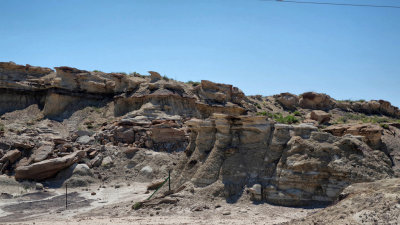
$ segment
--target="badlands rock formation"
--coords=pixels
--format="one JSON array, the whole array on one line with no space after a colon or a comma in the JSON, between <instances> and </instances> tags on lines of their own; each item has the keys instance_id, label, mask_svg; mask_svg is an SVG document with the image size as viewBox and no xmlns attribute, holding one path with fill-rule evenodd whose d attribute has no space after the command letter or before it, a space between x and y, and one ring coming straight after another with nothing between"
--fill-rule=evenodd
<instances>
[{"instance_id":1,"label":"badlands rock formation","mask_svg":"<svg viewBox=\"0 0 400 225\"><path fill-rule=\"evenodd\" d=\"M399 126L400 110L384 100L360 101L338 101L325 94L308 92L298 96L288 93L266 97L260 96L247 96L235 86L204 81L197 83L183 83L166 78L153 71L147 76L136 74L92 72L69 67L45 68L19 65L9 62L0 64L0 174L7 174L19 180L34 180L43 182L60 177L78 163L92 170L95 178L102 182L115 176L147 181L165 176L168 170L172 170L176 188L185 187L202 188L211 192L214 197L221 196L233 202L250 192L253 200L293 206L334 202L345 188L352 184L396 177L400 175L400 131Z\"/></svg>"},{"instance_id":2,"label":"badlands rock formation","mask_svg":"<svg viewBox=\"0 0 400 225\"><path fill-rule=\"evenodd\" d=\"M0 102L0 113L12 111L25 108L30 105L37 104L42 108L45 116L58 119L70 116L66 112L79 109L88 106L101 106L109 102L115 103L114 112L116 116L123 115L131 111L137 110L147 103L158 105L165 113L180 114L205 118L215 112L241 115L245 113L248 103L243 93L238 89L230 85L218 84L203 80L200 85L195 87L174 81L168 81L151 77L138 76L136 77L118 73L91 72L68 67L56 67L54 71L48 68L33 67L29 65L23 66L11 63L0 63L0 88L2 92Z\"/></svg>"},{"instance_id":3,"label":"badlands rock formation","mask_svg":"<svg viewBox=\"0 0 400 225\"><path fill-rule=\"evenodd\" d=\"M215 114L210 118L206 120L193 119L187 122L190 132L190 142L185 152L186 156L183 161L181 178L183 182L189 180L198 186L205 187L219 181L224 185L224 196L229 197L234 197L242 194L245 188L260 185L262 194L261 198L276 204L287 205L303 205L315 202L332 202L346 186L358 182L370 181L393 177L392 163L389 157L379 150L374 150L362 141L363 137L350 135L342 137L336 137L328 133L318 131L316 127L304 124L292 125L274 124L263 117L231 116L220 114Z\"/></svg>"}]
</instances>

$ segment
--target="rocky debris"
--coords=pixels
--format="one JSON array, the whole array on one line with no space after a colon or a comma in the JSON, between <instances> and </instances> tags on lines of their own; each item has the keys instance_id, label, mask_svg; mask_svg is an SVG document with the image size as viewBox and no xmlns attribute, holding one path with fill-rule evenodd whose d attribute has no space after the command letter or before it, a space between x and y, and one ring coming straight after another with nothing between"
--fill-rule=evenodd
<instances>
[{"instance_id":1,"label":"rocky debris","mask_svg":"<svg viewBox=\"0 0 400 225\"><path fill-rule=\"evenodd\" d=\"M379 125L371 124L340 124L338 125L333 125L328 127L324 129L325 132L329 132L335 136L343 136L347 134L350 134L356 136L362 136L365 138L366 142L371 148L375 149L379 149L381 146L381 139L383 131L383 130Z\"/></svg>"},{"instance_id":2,"label":"rocky debris","mask_svg":"<svg viewBox=\"0 0 400 225\"><path fill-rule=\"evenodd\" d=\"M311 109L328 110L334 108L335 104L334 100L328 95L321 93L310 92L306 92L301 95L300 96L299 104L302 108Z\"/></svg>"},{"instance_id":3,"label":"rocky debris","mask_svg":"<svg viewBox=\"0 0 400 225\"><path fill-rule=\"evenodd\" d=\"M130 144L133 148L144 148L153 149L157 151L170 152L178 152L184 150L188 142L187 136L184 128L182 127L183 123L182 118L178 117L171 117L171 116L152 118L151 114L140 115L143 112L132 112L116 124L113 124L109 126L101 132L96 135L96 139L100 141L102 144L111 143L115 144L122 143Z\"/></svg>"},{"instance_id":4,"label":"rocky debris","mask_svg":"<svg viewBox=\"0 0 400 225\"><path fill-rule=\"evenodd\" d=\"M100 155L98 155L90 161L90 166L93 167L97 167L101 165L102 163L103 157Z\"/></svg>"},{"instance_id":5,"label":"rocky debris","mask_svg":"<svg viewBox=\"0 0 400 225\"><path fill-rule=\"evenodd\" d=\"M320 124L324 124L329 122L331 118L331 114L328 113L324 111L320 110L313 110L310 114L310 119L317 121Z\"/></svg>"},{"instance_id":6,"label":"rocky debris","mask_svg":"<svg viewBox=\"0 0 400 225\"><path fill-rule=\"evenodd\" d=\"M291 110L292 110L297 108L299 104L299 100L298 96L290 93L280 93L282 94L272 96L286 109Z\"/></svg>"},{"instance_id":7,"label":"rocky debris","mask_svg":"<svg viewBox=\"0 0 400 225\"><path fill-rule=\"evenodd\" d=\"M113 161L111 157L110 156L106 156L108 157L105 157L102 161L101 165L104 166L108 167L113 165Z\"/></svg>"},{"instance_id":8,"label":"rocky debris","mask_svg":"<svg viewBox=\"0 0 400 225\"><path fill-rule=\"evenodd\" d=\"M43 184L39 183L36 183L35 188L37 190L43 190L44 188Z\"/></svg>"},{"instance_id":9,"label":"rocky debris","mask_svg":"<svg viewBox=\"0 0 400 225\"><path fill-rule=\"evenodd\" d=\"M301 219L297 219L282 224L298 224L302 225L315 224L380 224L399 224L399 212L400 214L399 199L400 199L398 186L400 179L396 178L397 179L386 179L373 182L352 184L345 189L343 191L339 196L337 203Z\"/></svg>"},{"instance_id":10,"label":"rocky debris","mask_svg":"<svg viewBox=\"0 0 400 225\"><path fill-rule=\"evenodd\" d=\"M2 174L5 169L6 171L6 168L13 164L16 160L20 158L22 154L19 150L15 149L17 150L13 150L9 151L0 158L0 174Z\"/></svg>"},{"instance_id":11,"label":"rocky debris","mask_svg":"<svg viewBox=\"0 0 400 225\"><path fill-rule=\"evenodd\" d=\"M52 153L53 149L54 146L46 144L43 145L38 148L39 149L34 150L33 157L32 155L33 161L34 162L39 162L44 160Z\"/></svg>"},{"instance_id":12,"label":"rocky debris","mask_svg":"<svg viewBox=\"0 0 400 225\"><path fill-rule=\"evenodd\" d=\"M249 191L251 195L251 200L256 201L261 201L263 199L262 194L262 186L260 184L256 184L254 185L252 186L254 187L249 188Z\"/></svg>"},{"instance_id":13,"label":"rocky debris","mask_svg":"<svg viewBox=\"0 0 400 225\"><path fill-rule=\"evenodd\" d=\"M81 159L85 155L85 151L78 151L66 156L52 159L45 160L40 162L34 163L30 165L17 167L15 170L15 178L19 180L23 179L36 180L42 180L50 178L57 174L60 171L70 166Z\"/></svg>"},{"instance_id":14,"label":"rocky debris","mask_svg":"<svg viewBox=\"0 0 400 225\"><path fill-rule=\"evenodd\" d=\"M81 136L75 141L80 144L85 145L89 144L94 141L94 138L92 138L86 135L82 136Z\"/></svg>"},{"instance_id":15,"label":"rocky debris","mask_svg":"<svg viewBox=\"0 0 400 225\"><path fill-rule=\"evenodd\" d=\"M20 137L18 141L18 139L14 141L13 142L13 146L16 148L20 149L24 149L29 150L35 147L35 144L31 141L27 139L21 138Z\"/></svg>"},{"instance_id":16,"label":"rocky debris","mask_svg":"<svg viewBox=\"0 0 400 225\"><path fill-rule=\"evenodd\" d=\"M141 174L145 176L150 176L153 172L153 168L149 166L144 166L146 167L143 167L140 171Z\"/></svg>"},{"instance_id":17,"label":"rocky debris","mask_svg":"<svg viewBox=\"0 0 400 225\"><path fill-rule=\"evenodd\" d=\"M186 150L186 156L183 160L176 175L181 177L181 182L191 181L198 187L206 187L218 181L222 181L224 188L223 192L226 197L231 198L240 194L244 187L256 183L262 185L262 198L273 203L283 205L305 205L315 202L332 202L344 187L356 182L367 181L392 177L393 173L390 159L381 150L374 151L356 137L351 136L337 137L325 132L317 132L317 128L306 124L294 125L273 124L264 117L256 117L240 116L236 117L219 114L215 114L212 118L205 120L192 119L186 123L191 131L189 144Z\"/></svg>"},{"instance_id":18,"label":"rocky debris","mask_svg":"<svg viewBox=\"0 0 400 225\"><path fill-rule=\"evenodd\" d=\"M15 150L8 151L0 160L0 163L6 163L8 161L9 163L13 163L18 159L20 158L22 154L19 150L15 149Z\"/></svg>"},{"instance_id":19,"label":"rocky debris","mask_svg":"<svg viewBox=\"0 0 400 225\"><path fill-rule=\"evenodd\" d=\"M88 166L88 165L80 163L81 164L75 163L69 167L59 172L55 178L54 179L53 183L58 183L58 185L65 184L67 184L69 188L70 187L85 187L94 182L95 182L94 175L93 173Z\"/></svg>"}]
</instances>

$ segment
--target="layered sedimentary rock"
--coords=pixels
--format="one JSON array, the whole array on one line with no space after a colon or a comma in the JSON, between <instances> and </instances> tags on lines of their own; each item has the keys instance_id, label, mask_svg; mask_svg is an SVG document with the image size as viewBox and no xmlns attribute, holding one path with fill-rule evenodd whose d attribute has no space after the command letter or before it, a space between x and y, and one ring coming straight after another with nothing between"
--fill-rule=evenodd
<instances>
[{"instance_id":1,"label":"layered sedimentary rock","mask_svg":"<svg viewBox=\"0 0 400 225\"><path fill-rule=\"evenodd\" d=\"M381 146L381 142L382 144L381 138L383 133L383 129L378 125L372 124L340 124L338 125L333 125L328 127L324 129L325 132L329 132L335 136L342 136L346 134L352 134L350 135L360 136L364 137L366 142L370 147L374 149L379 149Z\"/></svg>"},{"instance_id":2,"label":"layered sedimentary rock","mask_svg":"<svg viewBox=\"0 0 400 225\"><path fill-rule=\"evenodd\" d=\"M306 109L323 110L325 111L337 108L344 111L368 114L374 114L400 118L400 112L399 108L394 106L389 102L384 100L358 101L341 101L335 100L326 94L313 92L306 92L299 96L289 93L283 93L273 96L276 101L285 109L289 110L293 110L299 107Z\"/></svg>"},{"instance_id":3,"label":"layered sedimentary rock","mask_svg":"<svg viewBox=\"0 0 400 225\"><path fill-rule=\"evenodd\" d=\"M231 85L219 84L208 81L203 81L197 87L177 81L163 79L159 76L155 78L156 72L151 71L152 76L130 75L115 73L91 72L69 67L56 67L54 71L48 68L34 67L29 65L23 66L10 62L8 63L0 63L0 87L2 91L0 95L0 114L6 112L25 108L30 105L37 104L42 108L45 115L55 119L64 113L61 117L68 117L71 113L65 113L67 111L73 111L88 106L100 106L111 101L114 105L115 116L120 116L132 111L140 109L145 104L149 103L160 106L163 111L170 114L181 114L198 117L205 118L216 112L238 115L246 113L249 103L243 92Z\"/></svg>"},{"instance_id":4,"label":"layered sedimentary rock","mask_svg":"<svg viewBox=\"0 0 400 225\"><path fill-rule=\"evenodd\" d=\"M255 184L260 184L262 188L262 198L273 203L285 205L302 205L317 201L322 202L330 202L334 200L341 190L352 183L393 177L392 165L389 157L380 150L373 150L364 142L353 136L337 137L325 132L318 132L316 127L304 124L294 125L275 124L269 121L265 117L231 116L217 114L207 120L194 119L187 122L190 132L190 142L186 150L186 157L183 161L181 176L182 182L189 180L198 186L205 187L218 181L223 183L226 198L240 195L246 187L251 187Z\"/></svg>"}]
</instances>

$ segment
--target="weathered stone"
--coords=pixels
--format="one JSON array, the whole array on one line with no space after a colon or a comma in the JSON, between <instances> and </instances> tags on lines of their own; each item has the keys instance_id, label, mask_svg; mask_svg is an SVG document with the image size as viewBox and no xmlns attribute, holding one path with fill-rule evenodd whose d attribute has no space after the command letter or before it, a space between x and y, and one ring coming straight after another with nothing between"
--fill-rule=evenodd
<instances>
[{"instance_id":1,"label":"weathered stone","mask_svg":"<svg viewBox=\"0 0 400 225\"><path fill-rule=\"evenodd\" d=\"M97 167L101 165L102 163L103 158L100 154L98 155L93 159L90 161L90 166L93 167Z\"/></svg>"},{"instance_id":2,"label":"weathered stone","mask_svg":"<svg viewBox=\"0 0 400 225\"><path fill-rule=\"evenodd\" d=\"M310 118L313 120L318 121L319 125L320 124L328 123L329 122L331 118L331 114L328 113L321 110L313 110L310 114Z\"/></svg>"},{"instance_id":3,"label":"weathered stone","mask_svg":"<svg viewBox=\"0 0 400 225\"><path fill-rule=\"evenodd\" d=\"M274 98L286 109L292 110L297 108L295 107L298 107L299 101L299 100L298 96L290 93L282 93L278 95L274 95Z\"/></svg>"},{"instance_id":4,"label":"weathered stone","mask_svg":"<svg viewBox=\"0 0 400 225\"><path fill-rule=\"evenodd\" d=\"M18 159L21 157L22 153L18 150L10 150L12 151L8 151L0 160L0 163L6 163L7 161L12 164L13 163Z\"/></svg>"},{"instance_id":5,"label":"weathered stone","mask_svg":"<svg viewBox=\"0 0 400 225\"><path fill-rule=\"evenodd\" d=\"M377 149L381 147L381 143L382 143L381 139L383 130L380 126L372 124L338 124L340 125L336 125L330 126L324 129L325 132L328 132L336 136L342 136L348 134L354 135L357 136L364 136L368 145L374 149Z\"/></svg>"},{"instance_id":6,"label":"weathered stone","mask_svg":"<svg viewBox=\"0 0 400 225\"><path fill-rule=\"evenodd\" d=\"M15 171L16 172L15 177L17 179L42 180L53 177L55 175L60 171L68 167L74 163L78 161L85 155L85 151L79 151L63 157L58 158L50 159L39 162L26 166L21 166L16 168Z\"/></svg>"},{"instance_id":7,"label":"weathered stone","mask_svg":"<svg viewBox=\"0 0 400 225\"><path fill-rule=\"evenodd\" d=\"M111 157L109 156L108 156L104 158L101 163L102 166L109 166L113 165L113 161Z\"/></svg>"},{"instance_id":8,"label":"weathered stone","mask_svg":"<svg viewBox=\"0 0 400 225\"><path fill-rule=\"evenodd\" d=\"M262 186L260 184L257 184L253 185L249 190L249 191L251 195L251 199L257 201L263 200L262 199Z\"/></svg>"},{"instance_id":9,"label":"weathered stone","mask_svg":"<svg viewBox=\"0 0 400 225\"><path fill-rule=\"evenodd\" d=\"M331 97L325 94L321 93L310 92L306 92L301 95L299 102L299 104L302 108L313 109L328 110L334 108L335 104L335 103Z\"/></svg>"},{"instance_id":10,"label":"weathered stone","mask_svg":"<svg viewBox=\"0 0 400 225\"><path fill-rule=\"evenodd\" d=\"M150 75L151 82L155 82L162 79L161 75L157 72L151 71L147 71L151 74Z\"/></svg>"},{"instance_id":11,"label":"weathered stone","mask_svg":"<svg viewBox=\"0 0 400 225\"><path fill-rule=\"evenodd\" d=\"M51 145L42 145L42 146L35 150L33 156L33 162L39 162L44 160L51 154L53 150L53 146Z\"/></svg>"},{"instance_id":12,"label":"weathered stone","mask_svg":"<svg viewBox=\"0 0 400 225\"><path fill-rule=\"evenodd\" d=\"M79 137L76 142L80 144L86 145L94 141L94 139L86 135Z\"/></svg>"}]
</instances>

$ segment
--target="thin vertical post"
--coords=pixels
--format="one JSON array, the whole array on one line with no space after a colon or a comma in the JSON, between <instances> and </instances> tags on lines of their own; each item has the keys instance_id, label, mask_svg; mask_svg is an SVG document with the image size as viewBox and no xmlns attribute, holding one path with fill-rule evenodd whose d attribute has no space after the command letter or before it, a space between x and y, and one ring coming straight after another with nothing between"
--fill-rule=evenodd
<instances>
[{"instance_id":1,"label":"thin vertical post","mask_svg":"<svg viewBox=\"0 0 400 225\"><path fill-rule=\"evenodd\" d=\"M67 184L64 186L66 187L65 192L65 207L67 210L67 203L68 205L67 200Z\"/></svg>"},{"instance_id":2,"label":"thin vertical post","mask_svg":"<svg viewBox=\"0 0 400 225\"><path fill-rule=\"evenodd\" d=\"M169 191L171 191L171 183L170 172L171 172L169 169L169 175L168 179L169 183Z\"/></svg>"}]
</instances>

